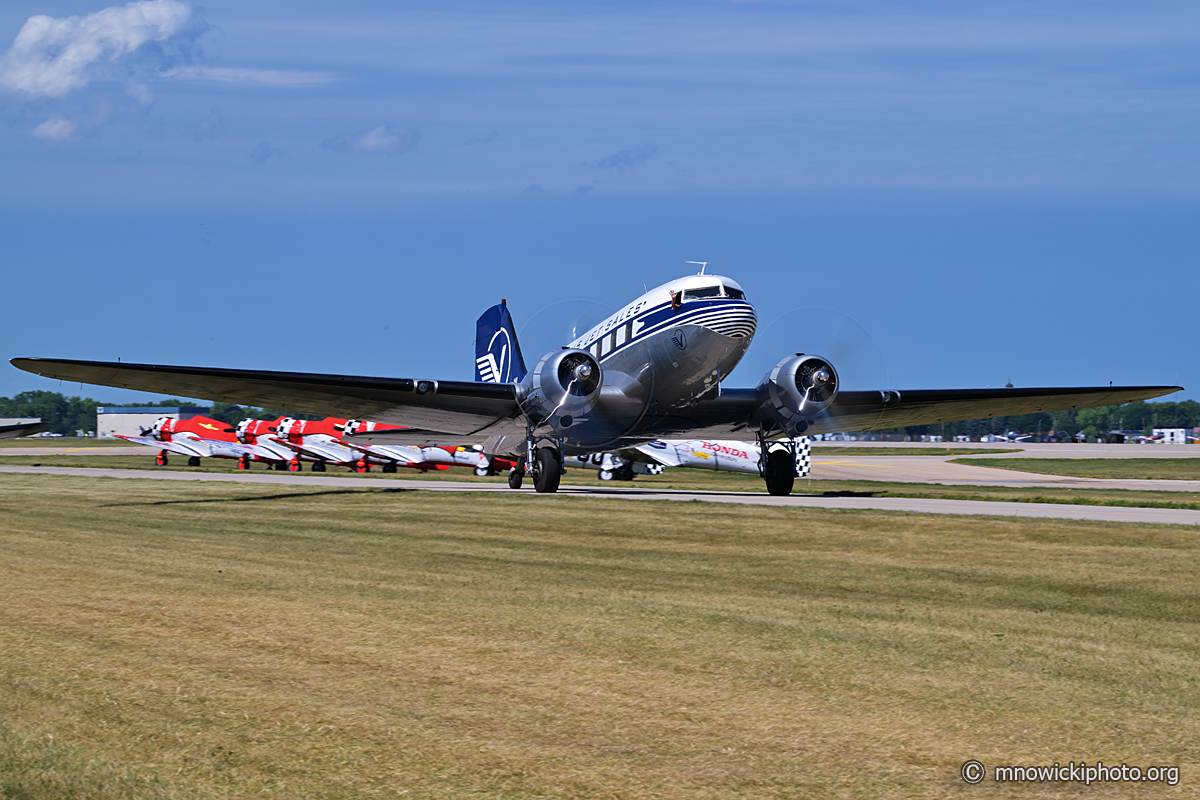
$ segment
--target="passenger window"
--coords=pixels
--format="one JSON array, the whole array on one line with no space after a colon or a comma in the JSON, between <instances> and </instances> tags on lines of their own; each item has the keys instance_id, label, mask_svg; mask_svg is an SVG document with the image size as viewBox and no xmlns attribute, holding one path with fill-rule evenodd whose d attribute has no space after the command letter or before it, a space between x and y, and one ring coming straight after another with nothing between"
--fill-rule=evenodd
<instances>
[{"instance_id":1,"label":"passenger window","mask_svg":"<svg viewBox=\"0 0 1200 800\"><path fill-rule=\"evenodd\" d=\"M744 300L745 296L743 291L729 286L724 287L726 297L735 299Z\"/></svg>"},{"instance_id":2,"label":"passenger window","mask_svg":"<svg viewBox=\"0 0 1200 800\"><path fill-rule=\"evenodd\" d=\"M683 293L683 301L714 297L719 297L721 290L719 286L708 286L689 289L685 289Z\"/></svg>"}]
</instances>

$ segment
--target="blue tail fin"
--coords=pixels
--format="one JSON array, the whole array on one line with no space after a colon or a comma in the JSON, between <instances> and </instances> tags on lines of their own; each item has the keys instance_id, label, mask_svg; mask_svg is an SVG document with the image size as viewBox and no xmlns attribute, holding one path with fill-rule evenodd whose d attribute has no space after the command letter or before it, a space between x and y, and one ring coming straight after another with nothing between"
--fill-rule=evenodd
<instances>
[{"instance_id":1,"label":"blue tail fin","mask_svg":"<svg viewBox=\"0 0 1200 800\"><path fill-rule=\"evenodd\" d=\"M511 317L503 299L500 304L493 306L483 313L477 321L475 379L482 382L509 383L520 381L527 373Z\"/></svg>"}]
</instances>

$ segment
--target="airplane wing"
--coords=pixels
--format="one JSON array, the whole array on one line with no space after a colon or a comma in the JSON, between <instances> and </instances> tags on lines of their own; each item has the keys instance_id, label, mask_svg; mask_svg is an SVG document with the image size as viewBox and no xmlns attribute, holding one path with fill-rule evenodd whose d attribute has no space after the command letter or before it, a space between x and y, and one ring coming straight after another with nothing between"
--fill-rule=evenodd
<instances>
[{"instance_id":1,"label":"airplane wing","mask_svg":"<svg viewBox=\"0 0 1200 800\"><path fill-rule=\"evenodd\" d=\"M844 431L866 431L935 423L1114 405L1163 396L1183 389L1176 386L1076 387L871 391L840 391L833 403L811 424L807 436ZM675 412L659 420L649 432L656 438L716 438L753 439L759 424L754 389L723 389L721 396L702 401L691 408Z\"/></svg>"},{"instance_id":2,"label":"airplane wing","mask_svg":"<svg viewBox=\"0 0 1200 800\"><path fill-rule=\"evenodd\" d=\"M525 435L513 384L480 383L230 369L14 357L10 362L20 369L51 378L172 395L287 410L291 412L355 418L417 427L438 433L470 436Z\"/></svg>"},{"instance_id":3,"label":"airplane wing","mask_svg":"<svg viewBox=\"0 0 1200 800\"><path fill-rule=\"evenodd\" d=\"M20 423L5 425L0 425L0 439L17 438L28 436L49 429L52 423L46 422L38 422L36 423Z\"/></svg>"},{"instance_id":4,"label":"airplane wing","mask_svg":"<svg viewBox=\"0 0 1200 800\"><path fill-rule=\"evenodd\" d=\"M441 381L31 358L15 358L12 365L39 375L71 381L325 415L358 418L409 426L417 430L377 432L350 437L364 443L427 446L466 445L497 437L519 437L523 442L526 431L513 384ZM1162 396L1182 389L1176 386L873 391L842 391L806 432L811 435L844 431L866 431L905 426L1119 404ZM662 415L647 414L636 430L613 445L635 446L653 439L724 438L750 440L757 434L760 418L754 389L722 389L720 395Z\"/></svg>"},{"instance_id":5,"label":"airplane wing","mask_svg":"<svg viewBox=\"0 0 1200 800\"><path fill-rule=\"evenodd\" d=\"M184 439L168 441L160 441L144 437L138 437L115 434L116 437L133 443L147 446L159 450L163 450L186 456L207 457L212 455L211 450L205 446L198 446L195 440Z\"/></svg>"}]
</instances>

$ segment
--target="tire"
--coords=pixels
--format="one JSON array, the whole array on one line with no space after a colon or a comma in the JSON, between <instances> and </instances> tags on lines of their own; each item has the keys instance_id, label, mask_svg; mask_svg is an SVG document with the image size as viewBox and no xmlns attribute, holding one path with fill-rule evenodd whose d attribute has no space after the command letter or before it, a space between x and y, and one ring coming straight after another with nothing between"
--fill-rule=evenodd
<instances>
[{"instance_id":1,"label":"tire","mask_svg":"<svg viewBox=\"0 0 1200 800\"><path fill-rule=\"evenodd\" d=\"M187 466L192 467L199 467L201 464L200 458L195 456L188 457Z\"/></svg>"},{"instance_id":2,"label":"tire","mask_svg":"<svg viewBox=\"0 0 1200 800\"><path fill-rule=\"evenodd\" d=\"M793 488L795 479L795 467L791 453L785 449L768 452L764 475L768 493L773 496L789 496Z\"/></svg>"},{"instance_id":3,"label":"tire","mask_svg":"<svg viewBox=\"0 0 1200 800\"><path fill-rule=\"evenodd\" d=\"M510 489L520 489L522 485L524 476L524 470L514 468L509 471L508 480L508 485Z\"/></svg>"},{"instance_id":4,"label":"tire","mask_svg":"<svg viewBox=\"0 0 1200 800\"><path fill-rule=\"evenodd\" d=\"M632 466L627 464L616 469L613 474L616 479L622 481L633 481L635 476Z\"/></svg>"},{"instance_id":5,"label":"tire","mask_svg":"<svg viewBox=\"0 0 1200 800\"><path fill-rule=\"evenodd\" d=\"M288 467L289 471L296 472L300 472L302 469L302 463L298 460L294 460L288 463Z\"/></svg>"},{"instance_id":6,"label":"tire","mask_svg":"<svg viewBox=\"0 0 1200 800\"><path fill-rule=\"evenodd\" d=\"M163 450L157 455L155 460L155 464L159 466L166 466L169 464L169 460L167 456L167 451Z\"/></svg>"},{"instance_id":7,"label":"tire","mask_svg":"<svg viewBox=\"0 0 1200 800\"><path fill-rule=\"evenodd\" d=\"M534 475L535 491L539 493L555 493L558 489L560 484L562 467L561 457L556 448L544 447L538 450L535 457L537 468Z\"/></svg>"},{"instance_id":8,"label":"tire","mask_svg":"<svg viewBox=\"0 0 1200 800\"><path fill-rule=\"evenodd\" d=\"M599 473L600 480L605 481L609 481L613 480L614 476L613 472L609 470L601 470Z\"/></svg>"},{"instance_id":9,"label":"tire","mask_svg":"<svg viewBox=\"0 0 1200 800\"><path fill-rule=\"evenodd\" d=\"M323 461L317 461L312 465L311 470L314 472L326 472L326 463Z\"/></svg>"},{"instance_id":10,"label":"tire","mask_svg":"<svg viewBox=\"0 0 1200 800\"><path fill-rule=\"evenodd\" d=\"M273 464L273 469L276 471L288 471L288 463L284 461L278 461Z\"/></svg>"},{"instance_id":11,"label":"tire","mask_svg":"<svg viewBox=\"0 0 1200 800\"><path fill-rule=\"evenodd\" d=\"M394 462L389 462L382 465L381 471L386 474L395 474L397 471L397 464Z\"/></svg>"},{"instance_id":12,"label":"tire","mask_svg":"<svg viewBox=\"0 0 1200 800\"><path fill-rule=\"evenodd\" d=\"M485 467L476 467L474 470L474 474L478 477L485 477L489 475L489 470Z\"/></svg>"}]
</instances>

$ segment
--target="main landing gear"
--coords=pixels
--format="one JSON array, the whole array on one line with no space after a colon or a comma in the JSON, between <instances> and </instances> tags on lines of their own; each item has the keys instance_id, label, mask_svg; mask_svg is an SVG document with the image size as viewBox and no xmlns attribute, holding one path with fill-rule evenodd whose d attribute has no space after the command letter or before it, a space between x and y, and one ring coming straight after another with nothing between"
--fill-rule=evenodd
<instances>
[{"instance_id":1,"label":"main landing gear","mask_svg":"<svg viewBox=\"0 0 1200 800\"><path fill-rule=\"evenodd\" d=\"M760 426L758 440L760 450L759 471L765 481L768 493L773 496L789 496L793 489L796 475L796 444L794 438L777 441L767 441L765 430Z\"/></svg>"},{"instance_id":2,"label":"main landing gear","mask_svg":"<svg viewBox=\"0 0 1200 800\"><path fill-rule=\"evenodd\" d=\"M527 466L533 480L535 491L539 493L554 493L559 489L561 477L564 472L564 463L561 438L535 435L530 425L527 429L526 455L509 473L508 482L510 489L519 489L522 485Z\"/></svg>"}]
</instances>

